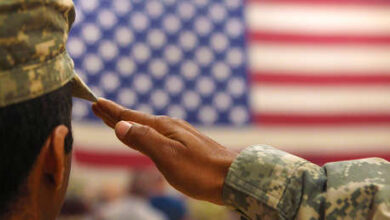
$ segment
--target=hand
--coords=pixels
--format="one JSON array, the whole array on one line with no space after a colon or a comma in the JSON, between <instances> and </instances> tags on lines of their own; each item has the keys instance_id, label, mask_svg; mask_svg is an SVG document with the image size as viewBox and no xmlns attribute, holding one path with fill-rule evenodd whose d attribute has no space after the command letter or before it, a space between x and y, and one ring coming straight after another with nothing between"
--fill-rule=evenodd
<instances>
[{"instance_id":1,"label":"hand","mask_svg":"<svg viewBox=\"0 0 390 220\"><path fill-rule=\"evenodd\" d=\"M115 132L117 136L123 143L132 148L139 151L152 159L158 168L172 186L183 193L193 198L209 201L218 204L223 204L222 199L222 190L225 177L231 164L236 157L236 153L229 150L202 134L188 123L182 120L175 119L165 116L155 116L124 108L110 100L100 99L92 107L94 113L104 121L110 128L115 128Z\"/></svg>"}]
</instances>

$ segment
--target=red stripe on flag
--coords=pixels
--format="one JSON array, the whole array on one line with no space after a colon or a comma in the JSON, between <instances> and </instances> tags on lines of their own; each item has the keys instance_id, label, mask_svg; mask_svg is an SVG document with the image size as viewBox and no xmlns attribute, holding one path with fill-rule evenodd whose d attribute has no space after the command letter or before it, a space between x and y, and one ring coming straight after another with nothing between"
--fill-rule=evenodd
<instances>
[{"instance_id":1,"label":"red stripe on flag","mask_svg":"<svg viewBox=\"0 0 390 220\"><path fill-rule=\"evenodd\" d=\"M318 5L361 5L368 6L372 5L375 6L379 5L383 5L385 6L390 5L390 1L386 0L246 0L246 3L257 3L261 4L261 3L282 4L297 4Z\"/></svg>"},{"instance_id":2,"label":"red stripe on flag","mask_svg":"<svg viewBox=\"0 0 390 220\"><path fill-rule=\"evenodd\" d=\"M390 44L390 36L354 36L352 35L346 36L328 35L330 36L322 35L306 35L302 34L282 33L256 31L255 31L248 33L248 37L250 41L255 42L263 43L268 42L282 44L328 44L340 44L347 45L345 44L354 45L358 44L381 45Z\"/></svg>"},{"instance_id":3,"label":"red stripe on flag","mask_svg":"<svg viewBox=\"0 0 390 220\"><path fill-rule=\"evenodd\" d=\"M257 125L264 126L315 126L319 125L324 126L332 126L355 125L390 125L390 114L366 115L363 114L361 115L311 115L313 114L308 115L274 114L267 114L259 113L254 115L254 120Z\"/></svg>"},{"instance_id":4,"label":"red stripe on flag","mask_svg":"<svg viewBox=\"0 0 390 220\"><path fill-rule=\"evenodd\" d=\"M153 165L150 159L140 154L124 153L103 152L99 151L95 151L79 150L83 148L81 146L77 146L74 153L76 162L84 166L99 168L138 168L147 167ZM320 165L329 162L358 159L362 158L375 157L379 157L390 161L390 152L381 152L359 153L355 153L348 151L349 152L329 153L301 153L303 152L297 153L297 155L316 164ZM289 152L295 154L295 153L291 151Z\"/></svg>"},{"instance_id":5,"label":"red stripe on flag","mask_svg":"<svg viewBox=\"0 0 390 220\"><path fill-rule=\"evenodd\" d=\"M390 85L390 73L368 73L363 75L356 73L357 74L351 73L347 74L343 73L315 74L290 73L288 74L281 73L261 72L255 72L250 74L251 80L250 82L256 84L264 84L299 85L306 85L310 86L312 85L319 86L340 85L344 86L349 85Z\"/></svg>"}]
</instances>

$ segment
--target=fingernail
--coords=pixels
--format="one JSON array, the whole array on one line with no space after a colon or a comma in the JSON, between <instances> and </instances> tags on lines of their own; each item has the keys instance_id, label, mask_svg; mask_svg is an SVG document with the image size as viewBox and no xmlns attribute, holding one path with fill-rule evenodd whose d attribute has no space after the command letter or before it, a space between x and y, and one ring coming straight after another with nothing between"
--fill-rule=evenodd
<instances>
[{"instance_id":1,"label":"fingernail","mask_svg":"<svg viewBox=\"0 0 390 220\"><path fill-rule=\"evenodd\" d=\"M130 128L131 128L132 124L129 123L125 121L121 121L116 124L115 129L117 136L121 139L123 139L126 135Z\"/></svg>"}]
</instances>

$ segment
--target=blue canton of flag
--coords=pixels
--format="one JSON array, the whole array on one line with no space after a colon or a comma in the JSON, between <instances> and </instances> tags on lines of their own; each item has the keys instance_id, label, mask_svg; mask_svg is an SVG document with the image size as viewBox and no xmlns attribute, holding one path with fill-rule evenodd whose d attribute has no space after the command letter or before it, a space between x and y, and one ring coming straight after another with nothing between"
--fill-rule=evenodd
<instances>
[{"instance_id":1,"label":"blue canton of flag","mask_svg":"<svg viewBox=\"0 0 390 220\"><path fill-rule=\"evenodd\" d=\"M194 1L180 0L145 0L141 1L131 0L75 0L77 11L77 17L68 41L68 49L75 63L77 71L98 95L115 101L127 107L150 113L180 118L199 125L247 125L251 118L248 103L248 93L247 62L243 2L230 0L218 1L198 0ZM86 102L74 100L74 118L84 120L96 120Z\"/></svg>"}]
</instances>

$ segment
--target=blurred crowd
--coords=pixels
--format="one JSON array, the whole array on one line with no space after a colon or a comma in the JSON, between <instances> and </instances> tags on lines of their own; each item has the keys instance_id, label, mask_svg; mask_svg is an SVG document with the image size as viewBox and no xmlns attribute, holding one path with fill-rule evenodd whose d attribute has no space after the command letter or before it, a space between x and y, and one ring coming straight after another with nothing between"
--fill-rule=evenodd
<instances>
[{"instance_id":1,"label":"blurred crowd","mask_svg":"<svg viewBox=\"0 0 390 220\"><path fill-rule=\"evenodd\" d=\"M238 216L234 212L223 207L217 206L210 203L197 201L190 199L171 188L161 174L154 168L143 168L145 169L132 170L129 174L129 183L125 190L118 189L117 185L106 185L100 189L95 196L89 198L81 193L69 193L65 201L60 215L57 220L206 220L210 219L233 220L239 220Z\"/></svg>"}]
</instances>

